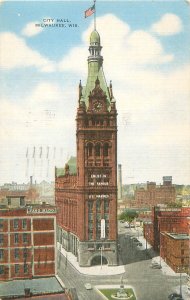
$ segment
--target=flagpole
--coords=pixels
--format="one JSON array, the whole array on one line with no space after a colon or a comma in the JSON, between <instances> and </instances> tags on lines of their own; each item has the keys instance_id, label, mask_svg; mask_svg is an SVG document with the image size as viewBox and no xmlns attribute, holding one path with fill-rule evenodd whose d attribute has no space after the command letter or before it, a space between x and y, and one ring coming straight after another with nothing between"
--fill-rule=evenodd
<instances>
[{"instance_id":1,"label":"flagpole","mask_svg":"<svg viewBox=\"0 0 190 300\"><path fill-rule=\"evenodd\" d=\"M96 0L94 0L94 9L95 7L94 16L94 30L96 30Z\"/></svg>"}]
</instances>

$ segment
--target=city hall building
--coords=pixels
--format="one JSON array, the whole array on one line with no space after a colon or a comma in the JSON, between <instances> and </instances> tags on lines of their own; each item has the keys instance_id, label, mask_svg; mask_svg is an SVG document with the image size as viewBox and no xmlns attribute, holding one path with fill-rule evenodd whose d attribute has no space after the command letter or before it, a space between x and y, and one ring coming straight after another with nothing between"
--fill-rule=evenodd
<instances>
[{"instance_id":1,"label":"city hall building","mask_svg":"<svg viewBox=\"0 0 190 300\"><path fill-rule=\"evenodd\" d=\"M70 158L63 169L55 168L55 199L58 212L57 215L57 222L58 228L57 232L58 240L67 251L71 251L77 258L80 266L89 266L99 264L117 265L117 116L116 105L112 90L112 83L108 88L103 70L103 58L101 55L101 45L99 33L95 30L90 34L90 41L88 63L88 76L86 86L79 85L79 95L76 122L76 132L77 156Z\"/></svg>"}]
</instances>

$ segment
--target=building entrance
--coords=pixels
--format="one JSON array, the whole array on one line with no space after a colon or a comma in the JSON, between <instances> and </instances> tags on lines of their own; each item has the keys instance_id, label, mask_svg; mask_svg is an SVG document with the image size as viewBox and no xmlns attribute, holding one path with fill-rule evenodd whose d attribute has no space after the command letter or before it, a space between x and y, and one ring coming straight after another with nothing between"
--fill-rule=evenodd
<instances>
[{"instance_id":1,"label":"building entrance","mask_svg":"<svg viewBox=\"0 0 190 300\"><path fill-rule=\"evenodd\" d=\"M91 266L100 265L101 265L101 256L99 255L97 256L95 256L91 261ZM102 265L107 265L108 263L107 259L103 256L102 257Z\"/></svg>"}]
</instances>

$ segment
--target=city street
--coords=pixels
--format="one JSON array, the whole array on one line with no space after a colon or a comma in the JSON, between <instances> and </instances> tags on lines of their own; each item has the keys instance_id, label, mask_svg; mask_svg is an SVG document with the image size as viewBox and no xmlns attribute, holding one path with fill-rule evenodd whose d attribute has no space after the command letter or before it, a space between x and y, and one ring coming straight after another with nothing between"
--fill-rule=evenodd
<instances>
[{"instance_id":1,"label":"city street","mask_svg":"<svg viewBox=\"0 0 190 300\"><path fill-rule=\"evenodd\" d=\"M58 274L67 288L75 287L80 300L100 300L100 296L94 288L91 290L86 290L84 286L85 283L91 283L93 287L97 285L119 285L122 278L125 285L130 285L133 287L138 300L167 300L170 293L176 291L177 285L179 289L179 276L169 276L163 275L162 270L150 268L151 262L150 249L139 250L135 242L132 241L131 237L134 236L140 237L142 230L136 231L133 229L125 228L123 224L119 224L119 243L120 244L119 263L125 265L125 273L122 275L102 276L92 275L85 275L78 272L62 254L58 250Z\"/></svg>"}]
</instances>

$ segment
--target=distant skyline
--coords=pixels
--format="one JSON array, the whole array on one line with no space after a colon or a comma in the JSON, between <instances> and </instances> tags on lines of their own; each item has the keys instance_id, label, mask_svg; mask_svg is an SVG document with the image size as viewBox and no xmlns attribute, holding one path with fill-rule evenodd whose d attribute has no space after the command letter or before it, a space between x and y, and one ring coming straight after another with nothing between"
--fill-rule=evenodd
<instances>
[{"instance_id":1,"label":"distant skyline","mask_svg":"<svg viewBox=\"0 0 190 300\"><path fill-rule=\"evenodd\" d=\"M162 176L173 176L173 184L190 184L190 86L190 5L185 1L98 1L97 3L97 29L101 37L104 73L108 84L111 79L118 112L118 163L122 163L123 183L144 183L151 181L162 182ZM93 16L84 19L84 11L92 5L93 1L45 1L0 1L0 65L1 69L0 118L0 184L7 182L28 182L31 174L38 183L43 180L54 181L54 166L63 167L70 156L76 156L75 120L78 101L78 89L79 79L85 86L87 77L87 59L90 33L93 29ZM65 24L65 27L41 27L36 24Z\"/></svg>"}]
</instances>

